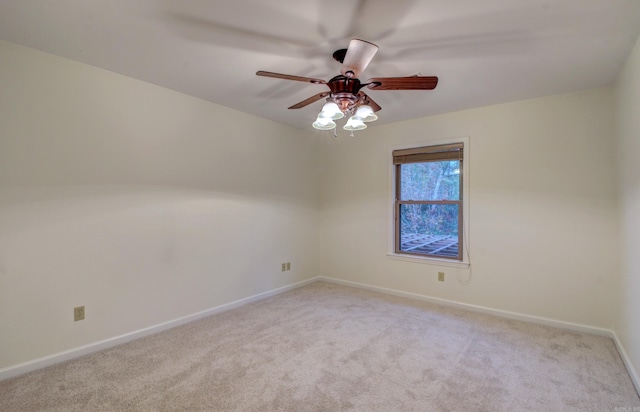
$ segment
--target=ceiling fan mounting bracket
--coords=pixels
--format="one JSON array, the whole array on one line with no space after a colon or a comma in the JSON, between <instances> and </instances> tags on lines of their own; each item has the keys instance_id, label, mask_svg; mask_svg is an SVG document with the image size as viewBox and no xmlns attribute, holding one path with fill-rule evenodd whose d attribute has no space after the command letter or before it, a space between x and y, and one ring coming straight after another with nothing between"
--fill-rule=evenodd
<instances>
[{"instance_id":1,"label":"ceiling fan mounting bracket","mask_svg":"<svg viewBox=\"0 0 640 412\"><path fill-rule=\"evenodd\" d=\"M332 55L334 59L335 60L341 64L343 63L347 52L347 49L338 49Z\"/></svg>"}]
</instances>

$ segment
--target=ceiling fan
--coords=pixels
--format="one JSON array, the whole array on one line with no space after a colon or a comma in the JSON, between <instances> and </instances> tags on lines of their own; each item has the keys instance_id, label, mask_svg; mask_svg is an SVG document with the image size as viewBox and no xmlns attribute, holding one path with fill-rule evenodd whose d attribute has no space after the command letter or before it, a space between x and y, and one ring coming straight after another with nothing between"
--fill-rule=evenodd
<instances>
[{"instance_id":1,"label":"ceiling fan","mask_svg":"<svg viewBox=\"0 0 640 412\"><path fill-rule=\"evenodd\" d=\"M299 109L326 97L327 101L312 127L322 130L330 130L336 127L334 120L340 119L347 113L352 115L343 129L352 131L366 128L365 122L377 120L375 113L382 108L366 94L361 90L365 87L374 90L432 90L437 86L438 78L433 76L387 77L372 78L363 84L358 78L368 65L378 50L378 45L359 39L351 39L348 49L338 49L333 54L333 58L342 64L341 73L328 81L321 79L262 71L258 71L255 75L324 85L328 85L329 91L321 92L293 105L288 109Z\"/></svg>"}]
</instances>

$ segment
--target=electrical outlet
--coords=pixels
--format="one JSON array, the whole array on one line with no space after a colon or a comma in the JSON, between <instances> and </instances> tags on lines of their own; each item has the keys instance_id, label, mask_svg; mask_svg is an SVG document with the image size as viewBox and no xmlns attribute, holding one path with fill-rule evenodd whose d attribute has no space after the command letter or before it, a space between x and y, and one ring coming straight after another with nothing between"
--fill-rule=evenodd
<instances>
[{"instance_id":1,"label":"electrical outlet","mask_svg":"<svg viewBox=\"0 0 640 412\"><path fill-rule=\"evenodd\" d=\"M291 270L291 263L289 262L287 262L286 267L287 271Z\"/></svg>"},{"instance_id":2,"label":"electrical outlet","mask_svg":"<svg viewBox=\"0 0 640 412\"><path fill-rule=\"evenodd\" d=\"M282 263L282 272L286 271L286 263Z\"/></svg>"},{"instance_id":3,"label":"electrical outlet","mask_svg":"<svg viewBox=\"0 0 640 412\"><path fill-rule=\"evenodd\" d=\"M445 273L443 272L438 272L438 281L440 281L444 282L445 278Z\"/></svg>"},{"instance_id":4,"label":"electrical outlet","mask_svg":"<svg viewBox=\"0 0 640 412\"><path fill-rule=\"evenodd\" d=\"M86 319L85 318L85 308L84 306L74 307L74 321L78 321Z\"/></svg>"}]
</instances>

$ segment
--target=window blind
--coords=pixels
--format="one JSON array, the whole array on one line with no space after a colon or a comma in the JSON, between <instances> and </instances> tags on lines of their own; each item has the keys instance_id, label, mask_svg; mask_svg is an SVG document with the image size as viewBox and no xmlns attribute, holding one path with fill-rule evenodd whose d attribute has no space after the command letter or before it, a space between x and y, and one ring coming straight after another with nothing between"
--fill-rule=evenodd
<instances>
[{"instance_id":1,"label":"window blind","mask_svg":"<svg viewBox=\"0 0 640 412\"><path fill-rule=\"evenodd\" d=\"M410 163L414 163L434 161L455 160L463 160L463 143L450 144L424 147L407 149L395 150L392 153L394 165Z\"/></svg>"}]
</instances>

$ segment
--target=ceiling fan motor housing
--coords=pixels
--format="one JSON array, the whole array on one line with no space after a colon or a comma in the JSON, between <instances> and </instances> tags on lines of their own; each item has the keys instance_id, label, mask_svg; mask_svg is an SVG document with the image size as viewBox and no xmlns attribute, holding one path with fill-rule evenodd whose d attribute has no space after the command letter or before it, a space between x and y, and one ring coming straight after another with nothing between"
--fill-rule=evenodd
<instances>
[{"instance_id":1,"label":"ceiling fan motor housing","mask_svg":"<svg viewBox=\"0 0 640 412\"><path fill-rule=\"evenodd\" d=\"M338 75L331 79L327 84L331 91L331 97L343 112L352 110L356 105L359 99L357 95L362 87L361 83L357 78L347 77L342 75Z\"/></svg>"}]
</instances>

